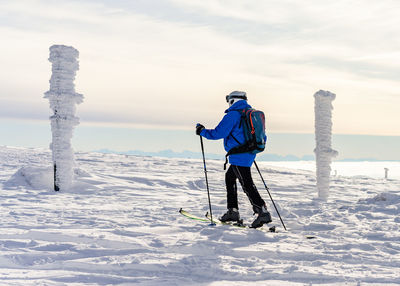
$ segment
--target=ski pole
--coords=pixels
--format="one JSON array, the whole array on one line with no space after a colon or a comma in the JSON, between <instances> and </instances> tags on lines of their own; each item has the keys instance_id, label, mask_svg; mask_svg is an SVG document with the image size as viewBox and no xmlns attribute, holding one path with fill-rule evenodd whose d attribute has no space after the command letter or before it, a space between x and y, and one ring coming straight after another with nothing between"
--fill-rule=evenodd
<instances>
[{"instance_id":1,"label":"ski pole","mask_svg":"<svg viewBox=\"0 0 400 286\"><path fill-rule=\"evenodd\" d=\"M256 162L255 160L254 163L259 174L264 184L265 188L267 191L271 200L278 215L283 226L285 230L287 230L283 221L278 210L272 197L268 187L267 186L260 171Z\"/></svg>"},{"instance_id":2,"label":"ski pole","mask_svg":"<svg viewBox=\"0 0 400 286\"><path fill-rule=\"evenodd\" d=\"M211 224L209 225L215 225L214 221L213 220L211 205L210 195L209 190L208 181L206 165L205 156L204 151L203 140L202 136L200 136L200 140L201 144L202 154L203 160L204 170L206 182L208 197L209 207L211 220Z\"/></svg>"}]
</instances>

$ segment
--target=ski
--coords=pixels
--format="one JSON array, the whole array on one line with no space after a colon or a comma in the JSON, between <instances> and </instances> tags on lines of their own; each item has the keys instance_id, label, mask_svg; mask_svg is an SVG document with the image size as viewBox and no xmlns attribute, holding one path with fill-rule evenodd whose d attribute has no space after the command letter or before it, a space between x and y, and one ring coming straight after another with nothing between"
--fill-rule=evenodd
<instances>
[{"instance_id":1,"label":"ski","mask_svg":"<svg viewBox=\"0 0 400 286\"><path fill-rule=\"evenodd\" d=\"M179 211L179 213L188 218L194 220L205 222L210 222L210 220L208 218L200 217L194 215L186 211L181 208Z\"/></svg>"},{"instance_id":2,"label":"ski","mask_svg":"<svg viewBox=\"0 0 400 286\"><path fill-rule=\"evenodd\" d=\"M207 212L205 217L200 217L192 214L186 211L181 208L179 211L179 213L186 217L190 219L199 221L204 222L211 222L211 217L209 213ZM236 227L241 228L245 228L250 229L251 227L250 225L244 224L242 220L238 222L223 222L218 219L213 218L213 222L222 225L227 225ZM269 232L276 232L276 230L275 226L273 226L268 229L262 228L258 228L258 230L261 230Z\"/></svg>"}]
</instances>

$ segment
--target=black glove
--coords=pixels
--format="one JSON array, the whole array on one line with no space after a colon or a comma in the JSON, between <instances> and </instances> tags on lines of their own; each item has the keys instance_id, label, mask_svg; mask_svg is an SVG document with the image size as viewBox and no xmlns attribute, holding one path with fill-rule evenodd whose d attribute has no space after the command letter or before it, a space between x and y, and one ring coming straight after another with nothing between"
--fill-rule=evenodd
<instances>
[{"instance_id":1,"label":"black glove","mask_svg":"<svg viewBox=\"0 0 400 286\"><path fill-rule=\"evenodd\" d=\"M196 128L196 135L200 135L201 131L206 128L201 124L197 123Z\"/></svg>"}]
</instances>

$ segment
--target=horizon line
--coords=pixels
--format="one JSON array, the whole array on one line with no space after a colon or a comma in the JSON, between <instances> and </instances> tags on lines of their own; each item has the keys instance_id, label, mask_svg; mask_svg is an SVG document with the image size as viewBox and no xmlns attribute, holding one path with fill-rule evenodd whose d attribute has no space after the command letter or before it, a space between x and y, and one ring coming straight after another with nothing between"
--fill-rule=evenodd
<instances>
[{"instance_id":1,"label":"horizon line","mask_svg":"<svg viewBox=\"0 0 400 286\"><path fill-rule=\"evenodd\" d=\"M198 159L202 157L202 153L188 150L184 150L179 152L168 149L157 151L128 150L126 151L117 151L106 148L96 150L91 151L89 152L93 152L107 154L115 154L137 156L163 157L168 158L177 158ZM315 161L315 155L310 154L299 157L295 155L290 154L286 155L272 154L264 154L260 153L258 156L258 161ZM400 162L400 160L385 160L373 158L345 158L343 159L333 161L340 162ZM216 160L223 159L224 155L223 154L209 153L205 156L209 158L207 159L212 159ZM85 150L80 152L86 152Z\"/></svg>"}]
</instances>

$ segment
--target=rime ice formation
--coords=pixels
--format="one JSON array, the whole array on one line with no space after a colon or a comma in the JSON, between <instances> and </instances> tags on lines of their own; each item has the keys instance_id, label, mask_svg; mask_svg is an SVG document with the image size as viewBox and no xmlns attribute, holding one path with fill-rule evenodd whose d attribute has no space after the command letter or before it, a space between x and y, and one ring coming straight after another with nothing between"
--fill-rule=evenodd
<instances>
[{"instance_id":1,"label":"rime ice formation","mask_svg":"<svg viewBox=\"0 0 400 286\"><path fill-rule=\"evenodd\" d=\"M385 179L388 179L388 173L389 169L388 168L384 168L385 172Z\"/></svg>"},{"instance_id":2,"label":"rime ice formation","mask_svg":"<svg viewBox=\"0 0 400 286\"><path fill-rule=\"evenodd\" d=\"M315 127L316 147L314 151L316 155L317 186L319 198L323 200L327 200L329 195L329 190L331 166L332 157L338 156L338 152L331 148L332 122L332 108L333 110L332 101L335 99L336 95L328 91L321 90L314 94L315 100Z\"/></svg>"},{"instance_id":3,"label":"rime ice formation","mask_svg":"<svg viewBox=\"0 0 400 286\"><path fill-rule=\"evenodd\" d=\"M45 93L45 98L48 98L50 102L50 108L54 111L54 115L50 116L52 135L52 142L49 147L52 151L54 167L54 178L55 190L65 190L71 187L73 179L74 155L71 145L71 141L74 127L79 124L79 118L75 117L76 108L76 104L80 104L83 100L83 95L76 93L74 82L76 72L79 68L78 58L79 54L78 50L72 47L61 45L54 45L50 47L50 55L49 60L52 64L52 75L50 81L50 90Z\"/></svg>"}]
</instances>

